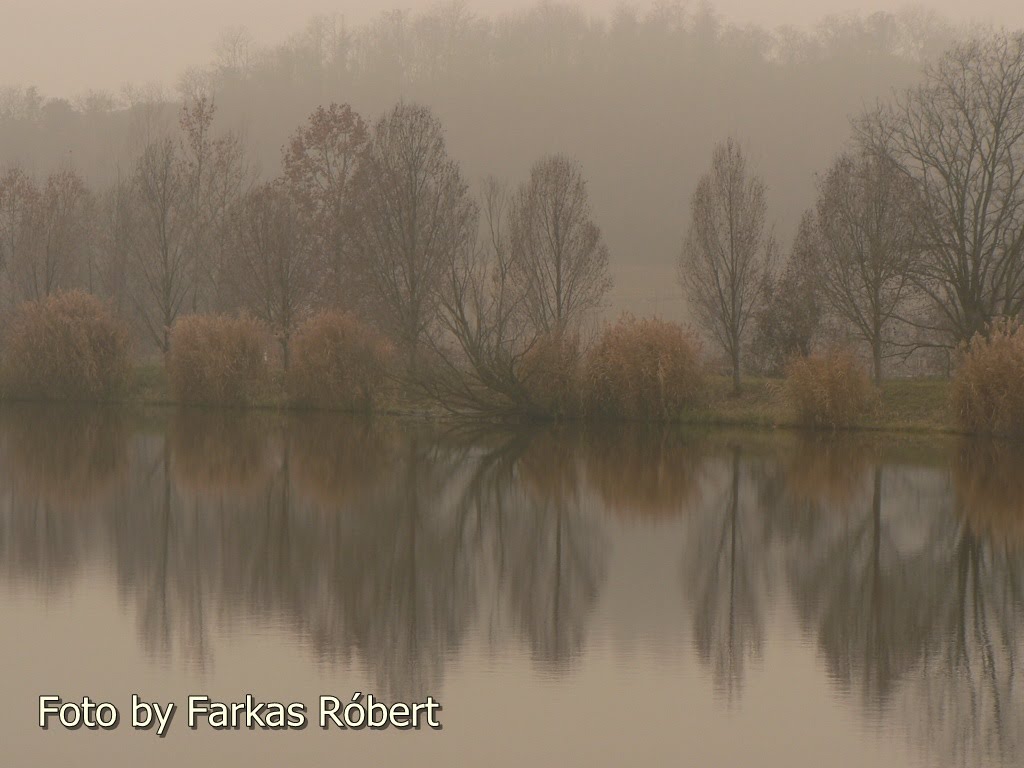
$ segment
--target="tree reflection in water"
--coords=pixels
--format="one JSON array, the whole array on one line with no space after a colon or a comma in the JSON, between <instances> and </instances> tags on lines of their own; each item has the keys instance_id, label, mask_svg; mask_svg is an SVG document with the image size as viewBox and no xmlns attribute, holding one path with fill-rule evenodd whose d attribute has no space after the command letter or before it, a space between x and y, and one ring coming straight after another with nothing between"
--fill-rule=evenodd
<instances>
[{"instance_id":1,"label":"tree reflection in water","mask_svg":"<svg viewBox=\"0 0 1024 768\"><path fill-rule=\"evenodd\" d=\"M765 637L764 599L767 582L764 536L764 518L753 502L753 495L747 486L742 447L733 444L728 450L728 457L717 462L719 470L724 470L724 482L707 484L721 486L695 521L691 548L685 561L684 573L693 608L694 643L699 659L710 667L716 690L730 703L741 695L748 663L760 657Z\"/></svg>"},{"instance_id":2,"label":"tree reflection in water","mask_svg":"<svg viewBox=\"0 0 1024 768\"><path fill-rule=\"evenodd\" d=\"M803 633L813 637L833 685L873 719L901 717L921 741L962 765L994 758L1019 765L1024 713L1016 675L1024 610L1024 451L1004 444L967 443L931 464L889 452L884 443L839 438L693 440L679 431L634 426L585 432L562 429L486 430L478 433L341 417L186 411L140 418L109 410L7 408L0 410L0 571L6 583L54 589L71 584L86 564L108 565L137 621L143 645L153 657L201 665L214 664L219 634L287 627L323 662L365 667L384 696L416 698L440 692L447 666L474 632L494 649L519 644L542 674L565 676L586 651L593 618L608 577L612 541L634 523L679 525L684 581L694 651L725 701L739 699L752 662L762 657L771 616L786 599Z\"/></svg>"}]
</instances>

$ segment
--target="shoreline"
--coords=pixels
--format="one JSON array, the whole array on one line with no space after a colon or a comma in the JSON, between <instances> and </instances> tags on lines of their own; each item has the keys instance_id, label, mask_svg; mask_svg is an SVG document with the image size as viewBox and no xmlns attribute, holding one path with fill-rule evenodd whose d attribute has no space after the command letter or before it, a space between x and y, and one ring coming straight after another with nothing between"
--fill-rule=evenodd
<instances>
[{"instance_id":1,"label":"shoreline","mask_svg":"<svg viewBox=\"0 0 1024 768\"><path fill-rule=\"evenodd\" d=\"M950 380L922 378L888 380L881 385L878 401L872 413L858 423L833 430L808 426L794 417L784 395L784 379L750 378L745 381L740 396L732 395L729 377L713 376L708 379L703 404L672 419L640 421L584 418L549 420L524 417L513 419L453 414L431 403L394 399L383 403L367 415L442 423L545 424L555 423L596 424L655 424L714 429L781 430L826 434L834 432L897 433L912 435L971 435L956 425L949 403ZM143 364L136 366L130 391L121 399L96 404L120 407L190 408L241 411L346 413L363 415L367 413L333 409L296 407L273 395L252 403L233 405L181 403L170 395L162 365ZM73 404L65 401L21 400L3 399L3 404L55 402Z\"/></svg>"}]
</instances>

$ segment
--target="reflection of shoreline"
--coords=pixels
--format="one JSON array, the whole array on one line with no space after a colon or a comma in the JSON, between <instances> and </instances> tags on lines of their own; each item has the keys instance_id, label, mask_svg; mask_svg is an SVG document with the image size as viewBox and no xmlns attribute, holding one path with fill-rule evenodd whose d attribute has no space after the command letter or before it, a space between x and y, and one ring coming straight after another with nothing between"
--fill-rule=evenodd
<instances>
[{"instance_id":1,"label":"reflection of shoreline","mask_svg":"<svg viewBox=\"0 0 1024 768\"><path fill-rule=\"evenodd\" d=\"M596 492L606 507L621 515L639 519L654 519L677 516L683 513L699 494L702 450L694 438L681 430L655 425L631 424L616 428L611 427L588 433L582 445L586 461L588 483Z\"/></svg>"},{"instance_id":2,"label":"reflection of shoreline","mask_svg":"<svg viewBox=\"0 0 1024 768\"><path fill-rule=\"evenodd\" d=\"M1024 448L1012 443L976 440L963 443L954 461L953 484L960 508L970 529L977 535L1012 549L1019 549L1024 542Z\"/></svg>"},{"instance_id":3,"label":"reflection of shoreline","mask_svg":"<svg viewBox=\"0 0 1024 768\"><path fill-rule=\"evenodd\" d=\"M104 494L119 480L127 465L127 419L123 411L116 408L26 404L0 408L0 461L11 485L22 498L41 501L58 506L81 506Z\"/></svg>"},{"instance_id":4,"label":"reflection of shoreline","mask_svg":"<svg viewBox=\"0 0 1024 768\"><path fill-rule=\"evenodd\" d=\"M172 415L166 432L170 450L175 481L182 489L202 494L248 494L265 485L273 471L275 454L272 438L277 429L272 418L262 413L237 410L178 408Z\"/></svg>"},{"instance_id":5,"label":"reflection of shoreline","mask_svg":"<svg viewBox=\"0 0 1024 768\"><path fill-rule=\"evenodd\" d=\"M1017 542L1024 459L1018 451L972 444L956 454L952 469L894 462L876 445L837 437L753 442L631 427L596 434L569 428L486 432L470 437L386 421L201 411L172 413L156 429L113 414L52 415L0 410L0 568L5 576L53 586L77 577L79 563L109 560L139 626L143 647L156 658L211 664L209 634L221 621L283 625L320 661L363 664L382 692L408 697L442 690L446 669L474 630L491 631L495 648L514 645L545 675L563 676L574 670L592 642L594 616L604 610L615 532L672 533L672 590L680 620L692 629L689 647L721 694L736 702L761 652L777 597L792 601L801 631L814 640L833 687L857 694L865 711L889 711L901 697L941 695L915 690L921 671L946 682L946 721L923 722L936 714L919 701L920 722L910 724L937 742L957 729L997 729L994 705L1011 721L1024 711L1008 679L1021 643L1024 585ZM1003 734L976 747L1017 755ZM615 517L585 509L595 496ZM962 704L972 696L989 707L973 711Z\"/></svg>"}]
</instances>

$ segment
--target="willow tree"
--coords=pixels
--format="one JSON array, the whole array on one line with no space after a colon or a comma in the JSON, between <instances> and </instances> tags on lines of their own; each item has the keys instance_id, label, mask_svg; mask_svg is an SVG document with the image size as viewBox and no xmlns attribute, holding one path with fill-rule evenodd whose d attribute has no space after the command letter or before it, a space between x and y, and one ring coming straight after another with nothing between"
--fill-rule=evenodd
<instances>
[{"instance_id":1,"label":"willow tree","mask_svg":"<svg viewBox=\"0 0 1024 768\"><path fill-rule=\"evenodd\" d=\"M775 251L774 240L766 228L766 186L759 177L749 172L746 158L737 142L730 137L714 149L711 167L699 180L691 202L691 220L678 264L678 277L702 327L715 341L731 362L734 393L740 391L743 348L753 326L752 321L762 301L766 279L770 274Z\"/></svg>"}]
</instances>

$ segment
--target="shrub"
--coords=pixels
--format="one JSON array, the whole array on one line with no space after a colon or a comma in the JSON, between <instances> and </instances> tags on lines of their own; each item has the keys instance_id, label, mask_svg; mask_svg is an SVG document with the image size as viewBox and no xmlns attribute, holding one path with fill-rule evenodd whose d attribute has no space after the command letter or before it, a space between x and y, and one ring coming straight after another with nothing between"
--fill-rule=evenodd
<instances>
[{"instance_id":1,"label":"shrub","mask_svg":"<svg viewBox=\"0 0 1024 768\"><path fill-rule=\"evenodd\" d=\"M1024 328L1020 324L1002 321L993 324L987 338L980 335L975 336L963 352L952 386L952 401L960 426L968 431L1018 436L1024 436Z\"/></svg>"},{"instance_id":2,"label":"shrub","mask_svg":"<svg viewBox=\"0 0 1024 768\"><path fill-rule=\"evenodd\" d=\"M381 394L394 355L392 344L350 314L326 310L314 316L297 328L291 344L291 364L288 377L288 392L292 402L302 406L351 410L371 410Z\"/></svg>"},{"instance_id":3,"label":"shrub","mask_svg":"<svg viewBox=\"0 0 1024 768\"><path fill-rule=\"evenodd\" d=\"M190 315L178 319L172 328L166 364L171 393L182 403L195 404L240 405L251 403L267 390L269 375L266 334L258 322L248 317L237 318L223 315Z\"/></svg>"},{"instance_id":4,"label":"shrub","mask_svg":"<svg viewBox=\"0 0 1024 768\"><path fill-rule=\"evenodd\" d=\"M82 291L60 292L41 300L22 303L13 312L4 335L3 356L4 389L8 396L19 399L64 400L111 400L122 396L126 391L131 371L129 332L102 301Z\"/></svg>"},{"instance_id":5,"label":"shrub","mask_svg":"<svg viewBox=\"0 0 1024 768\"><path fill-rule=\"evenodd\" d=\"M606 328L588 358L586 369L586 399L588 411L593 415L638 419L672 419L698 402L703 386L703 373L699 345L681 326L654 318L638 319L626 313L614 324Z\"/></svg>"},{"instance_id":6,"label":"shrub","mask_svg":"<svg viewBox=\"0 0 1024 768\"><path fill-rule=\"evenodd\" d=\"M787 367L786 390L796 416L803 423L815 427L838 428L851 426L869 412L875 403L875 391L868 376L854 354L844 350L833 350L823 354L793 359Z\"/></svg>"}]
</instances>

